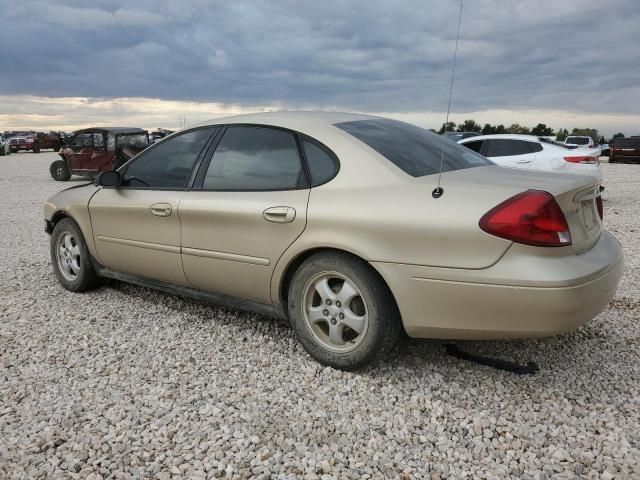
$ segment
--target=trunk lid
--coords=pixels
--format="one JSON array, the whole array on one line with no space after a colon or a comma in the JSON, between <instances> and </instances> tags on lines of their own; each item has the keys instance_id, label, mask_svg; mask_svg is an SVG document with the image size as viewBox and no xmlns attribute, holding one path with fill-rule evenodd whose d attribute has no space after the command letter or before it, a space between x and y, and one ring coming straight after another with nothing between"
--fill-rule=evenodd
<instances>
[{"instance_id":1,"label":"trunk lid","mask_svg":"<svg viewBox=\"0 0 640 480\"><path fill-rule=\"evenodd\" d=\"M570 229L572 245L559 248L569 249L577 254L587 250L596 243L602 230L602 222L599 216L596 202L599 195L599 180L591 176L564 173L514 169L495 166L487 166L455 171L443 174L442 184L446 192L448 184L472 183L481 185L495 193L496 203L492 207L517 194L529 190L538 190L545 191L553 195L564 214Z\"/></svg>"}]
</instances>

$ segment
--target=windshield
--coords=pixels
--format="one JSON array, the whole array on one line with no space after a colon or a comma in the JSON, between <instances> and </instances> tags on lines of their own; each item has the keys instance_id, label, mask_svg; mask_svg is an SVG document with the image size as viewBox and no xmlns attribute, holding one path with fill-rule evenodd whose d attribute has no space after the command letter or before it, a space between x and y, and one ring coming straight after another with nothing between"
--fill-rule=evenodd
<instances>
[{"instance_id":1,"label":"windshield","mask_svg":"<svg viewBox=\"0 0 640 480\"><path fill-rule=\"evenodd\" d=\"M567 137L566 141L564 142L568 144L581 145L587 145L589 144L591 139L588 137Z\"/></svg>"},{"instance_id":2,"label":"windshield","mask_svg":"<svg viewBox=\"0 0 640 480\"><path fill-rule=\"evenodd\" d=\"M361 141L385 157L408 174L417 177L439 173L442 153L444 144L444 156L442 160L442 171L444 172L494 164L490 160L464 147L445 137L415 126L403 122L386 119L374 119L339 123L334 125Z\"/></svg>"}]
</instances>

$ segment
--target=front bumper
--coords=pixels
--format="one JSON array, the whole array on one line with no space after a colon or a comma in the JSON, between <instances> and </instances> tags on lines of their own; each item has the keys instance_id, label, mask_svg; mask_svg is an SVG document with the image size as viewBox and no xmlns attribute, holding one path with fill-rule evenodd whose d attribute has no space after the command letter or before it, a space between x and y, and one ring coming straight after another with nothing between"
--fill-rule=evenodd
<instances>
[{"instance_id":1,"label":"front bumper","mask_svg":"<svg viewBox=\"0 0 640 480\"><path fill-rule=\"evenodd\" d=\"M595 317L606 307L615 294L623 271L623 253L619 243L609 232L603 232L597 243L589 251L576 255L525 258L518 248L511 248L499 262L487 269L477 270L448 269L409 265L374 262L373 264L387 281L397 301L407 333L413 337L463 339L490 339L543 337L571 331Z\"/></svg>"}]
</instances>

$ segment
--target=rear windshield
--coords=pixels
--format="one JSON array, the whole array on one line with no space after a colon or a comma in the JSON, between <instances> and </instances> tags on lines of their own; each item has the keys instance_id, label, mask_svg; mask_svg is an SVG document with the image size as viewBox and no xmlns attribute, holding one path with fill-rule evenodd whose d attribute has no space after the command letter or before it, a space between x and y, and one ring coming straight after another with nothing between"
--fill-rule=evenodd
<instances>
[{"instance_id":1,"label":"rear windshield","mask_svg":"<svg viewBox=\"0 0 640 480\"><path fill-rule=\"evenodd\" d=\"M444 145L444 156L442 162L442 171L444 172L494 164L490 160L464 147L445 137L415 126L403 122L386 119L373 119L339 123L334 125L364 143L385 157L408 174L417 177L439 173L442 154Z\"/></svg>"},{"instance_id":2,"label":"rear windshield","mask_svg":"<svg viewBox=\"0 0 640 480\"><path fill-rule=\"evenodd\" d=\"M615 147L630 148L640 148L640 138L621 138L619 137L614 140L613 144Z\"/></svg>"},{"instance_id":3,"label":"rear windshield","mask_svg":"<svg viewBox=\"0 0 640 480\"><path fill-rule=\"evenodd\" d=\"M587 137L567 137L565 141L565 143L571 144L582 145L587 145L589 144L591 139Z\"/></svg>"}]
</instances>

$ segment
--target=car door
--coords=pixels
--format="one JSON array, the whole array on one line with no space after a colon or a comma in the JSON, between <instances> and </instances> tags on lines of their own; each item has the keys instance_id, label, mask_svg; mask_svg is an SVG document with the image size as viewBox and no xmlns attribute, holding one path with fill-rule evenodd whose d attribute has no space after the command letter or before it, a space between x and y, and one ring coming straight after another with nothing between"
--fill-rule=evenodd
<instances>
[{"instance_id":1,"label":"car door","mask_svg":"<svg viewBox=\"0 0 640 480\"><path fill-rule=\"evenodd\" d=\"M301 158L297 138L291 131L261 126L231 125L220 131L212 158L202 165L193 189L184 195L178 208L182 229L182 259L187 282L196 288L264 303L270 303L270 282L275 265L282 254L304 230L309 192L308 182Z\"/></svg>"},{"instance_id":2,"label":"car door","mask_svg":"<svg viewBox=\"0 0 640 480\"><path fill-rule=\"evenodd\" d=\"M201 159L216 128L209 127L186 131L154 146L141 154L121 172L124 179L122 186L115 188L102 188L90 199L89 208L98 261L105 266L114 270L174 284L187 285L180 256L180 219L178 215L178 206L195 171L197 164Z\"/></svg>"},{"instance_id":3,"label":"car door","mask_svg":"<svg viewBox=\"0 0 640 480\"><path fill-rule=\"evenodd\" d=\"M518 139L487 139L483 146L482 155L489 158L499 165L514 168L530 168L535 160L535 154L529 144L530 142Z\"/></svg>"},{"instance_id":4,"label":"car door","mask_svg":"<svg viewBox=\"0 0 640 480\"><path fill-rule=\"evenodd\" d=\"M86 165L90 164L90 160L93 153L93 132L83 132L75 135L69 143L69 148L72 152L67 152L67 156L70 170L77 172L87 170Z\"/></svg>"}]
</instances>

